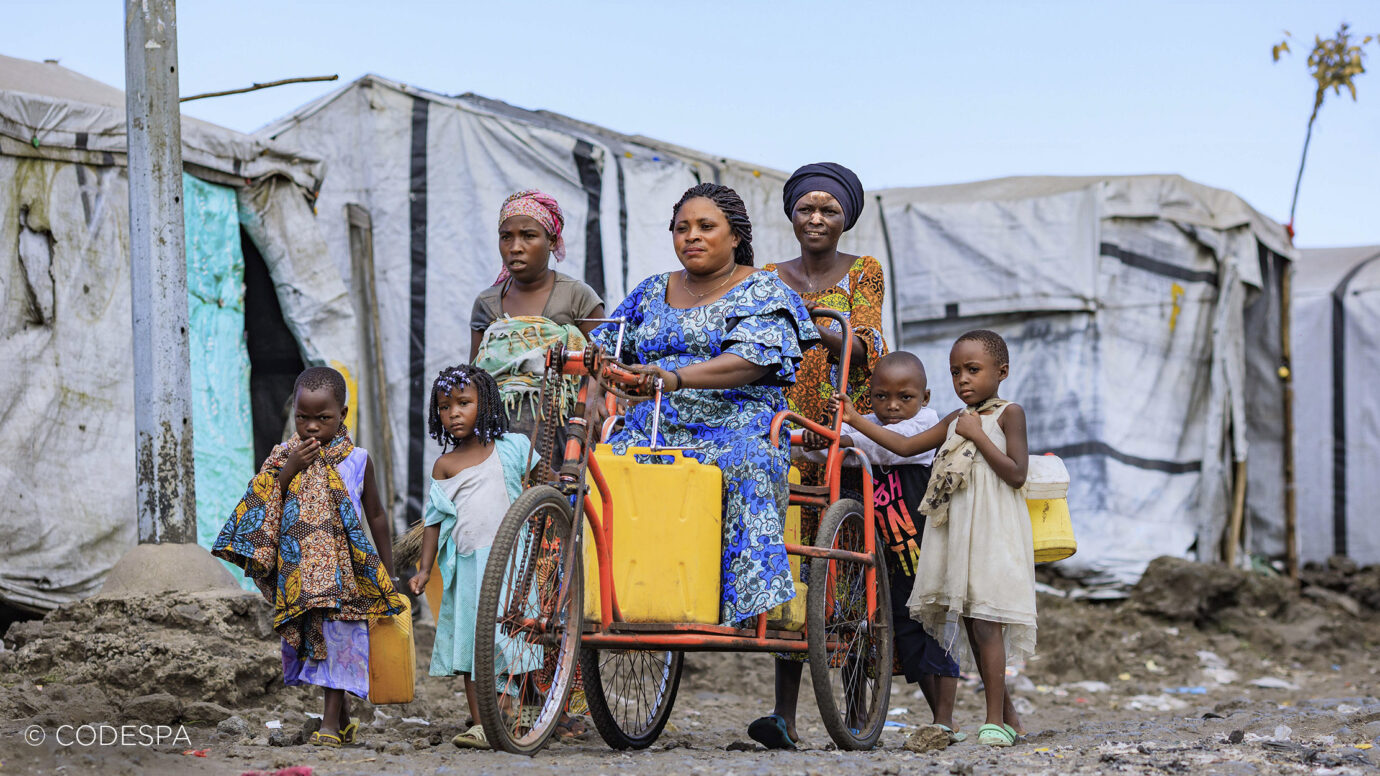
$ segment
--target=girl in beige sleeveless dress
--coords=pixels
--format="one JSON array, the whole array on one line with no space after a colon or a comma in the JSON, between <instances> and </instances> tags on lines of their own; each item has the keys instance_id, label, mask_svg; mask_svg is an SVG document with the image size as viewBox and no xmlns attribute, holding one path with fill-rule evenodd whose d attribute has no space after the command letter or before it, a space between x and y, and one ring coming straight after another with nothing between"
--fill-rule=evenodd
<instances>
[{"instance_id":1,"label":"girl in beige sleeveless dress","mask_svg":"<svg viewBox=\"0 0 1380 776\"><path fill-rule=\"evenodd\" d=\"M1009 373L1009 355L1005 341L993 331L975 330L958 337L950 353L950 370L956 395L968 406L949 415L937 426L908 438L862 418L846 399L834 399L843 405L845 422L897 455L912 456L939 447L921 509L926 518L915 582L908 604L909 612L946 650L980 672L986 697L986 722L979 730L978 743L1010 747L1022 727L1005 687L1005 665L1033 653L1036 640L1036 612L1032 531L1023 491L1029 462L1024 409L997 396L998 387ZM968 650L959 633L966 629Z\"/></svg>"}]
</instances>

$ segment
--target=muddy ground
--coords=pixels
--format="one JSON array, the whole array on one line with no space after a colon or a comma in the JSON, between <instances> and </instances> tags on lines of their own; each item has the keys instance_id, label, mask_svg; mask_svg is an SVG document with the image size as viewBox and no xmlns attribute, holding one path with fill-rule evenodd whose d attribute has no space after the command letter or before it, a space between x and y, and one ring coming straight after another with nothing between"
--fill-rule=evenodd
<instances>
[{"instance_id":1,"label":"muddy ground","mask_svg":"<svg viewBox=\"0 0 1380 776\"><path fill-rule=\"evenodd\" d=\"M1072 586L1046 574L1040 597L1040 654L1009 678L1030 735L1009 750L992 750L968 741L921 755L902 748L909 734L929 719L916 689L897 680L881 748L868 754L835 752L816 713L807 679L800 723L803 747L795 752L742 751L747 723L770 708L771 659L760 655L692 655L667 732L649 751L612 753L592 731L584 741L553 745L535 758L460 751L449 743L467 717L459 682L422 677L414 704L359 709L366 722L362 745L329 752L296 743L320 706L319 695L282 687L277 645L262 601L253 595L203 595L183 600L88 600L8 629L0 656L0 774L238 774L310 765L315 774L547 773L692 774L1045 773L1359 774L1380 772L1380 567L1357 570L1344 562L1306 572L1302 588L1279 578L1163 558L1155 562L1127 601L1094 603L1059 594ZM69 740L84 723L99 737L102 725L168 725L164 742L150 745L136 727L125 745L58 744L63 724ZM974 677L960 686L957 719L970 732L982 721L980 686ZM431 631L418 624L419 666L424 675ZM34 725L45 740L32 746L23 737Z\"/></svg>"}]
</instances>

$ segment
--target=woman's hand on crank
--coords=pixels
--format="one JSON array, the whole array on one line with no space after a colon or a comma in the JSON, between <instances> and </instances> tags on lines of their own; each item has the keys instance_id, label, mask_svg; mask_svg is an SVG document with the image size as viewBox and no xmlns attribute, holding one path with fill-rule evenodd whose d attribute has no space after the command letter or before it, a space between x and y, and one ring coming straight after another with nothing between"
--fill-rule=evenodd
<instances>
[{"instance_id":1,"label":"woman's hand on crank","mask_svg":"<svg viewBox=\"0 0 1380 776\"><path fill-rule=\"evenodd\" d=\"M981 421L977 414L966 410L961 413L957 419L955 429L955 433L967 439L975 441L984 434L982 427Z\"/></svg>"},{"instance_id":2,"label":"woman's hand on crank","mask_svg":"<svg viewBox=\"0 0 1380 776\"><path fill-rule=\"evenodd\" d=\"M658 379L662 380L662 392L672 392L681 388L683 381L678 373L666 370L654 365L635 364L626 366L628 370L639 374L648 375L651 379L648 383L648 394L653 393L655 389L652 381Z\"/></svg>"}]
</instances>

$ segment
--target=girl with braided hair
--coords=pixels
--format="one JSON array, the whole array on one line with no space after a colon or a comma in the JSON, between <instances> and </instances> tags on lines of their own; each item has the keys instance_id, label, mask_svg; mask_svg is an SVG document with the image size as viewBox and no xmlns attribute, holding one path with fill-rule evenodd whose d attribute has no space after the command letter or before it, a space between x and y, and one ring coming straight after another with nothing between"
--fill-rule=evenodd
<instances>
[{"instance_id":1,"label":"girl with braided hair","mask_svg":"<svg viewBox=\"0 0 1380 776\"><path fill-rule=\"evenodd\" d=\"M443 592L429 674L433 676L463 676L466 696L473 718L478 720L477 696L472 679L478 599L489 549L512 500L520 494L528 462L529 440L519 434L508 434L497 382L483 370L468 364L444 368L434 381L428 415L428 431L444 451L433 467L428 506L425 513L420 571L408 581L414 595L423 593L434 565L442 576ZM451 740L458 747L489 748L483 727L475 725ZM520 674L541 668L539 660L508 665L508 673Z\"/></svg>"}]
</instances>

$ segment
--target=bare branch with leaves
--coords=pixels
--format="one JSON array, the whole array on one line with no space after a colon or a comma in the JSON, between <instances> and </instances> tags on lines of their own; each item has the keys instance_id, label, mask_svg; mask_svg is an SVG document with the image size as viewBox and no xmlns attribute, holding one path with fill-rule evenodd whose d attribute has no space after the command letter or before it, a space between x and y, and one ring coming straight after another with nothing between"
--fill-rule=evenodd
<instances>
[{"instance_id":1,"label":"bare branch with leaves","mask_svg":"<svg viewBox=\"0 0 1380 776\"><path fill-rule=\"evenodd\" d=\"M1307 127L1306 135L1290 208L1288 228L1291 235L1294 231L1295 210L1313 127L1329 89L1337 96L1345 86L1354 102L1357 96L1355 78L1365 72L1364 61L1367 52L1363 47L1375 41L1380 44L1380 35L1366 35L1359 44L1354 44L1348 23L1342 22L1334 37L1326 39L1316 36L1314 46L1307 60L1309 71L1316 83L1315 96ZM1289 40L1293 36L1286 30L1284 39L1272 47L1272 60L1278 62L1283 54L1290 53Z\"/></svg>"}]
</instances>

